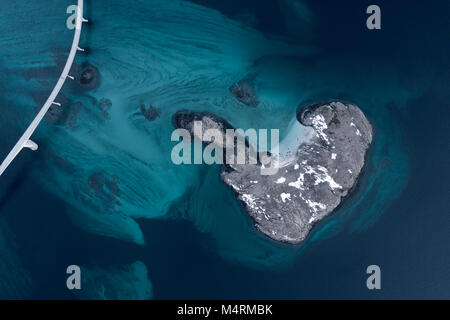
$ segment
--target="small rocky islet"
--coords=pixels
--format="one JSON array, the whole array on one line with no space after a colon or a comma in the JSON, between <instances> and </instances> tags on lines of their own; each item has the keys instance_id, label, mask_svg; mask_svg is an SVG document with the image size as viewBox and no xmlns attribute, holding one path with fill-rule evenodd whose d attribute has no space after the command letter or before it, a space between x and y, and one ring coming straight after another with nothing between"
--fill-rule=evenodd
<instances>
[{"instance_id":1,"label":"small rocky islet","mask_svg":"<svg viewBox=\"0 0 450 320\"><path fill-rule=\"evenodd\" d=\"M312 128L312 133L296 147L296 152L280 166L274 175L261 175L261 164L224 165L221 174L222 181L234 191L237 199L242 202L246 211L252 218L256 227L260 232L274 240L294 244L304 241L315 223L332 213L355 184L365 162L366 153L372 141L373 135L372 127L363 113L356 105L336 101L327 103L310 105L297 111L296 117L301 125ZM173 115L173 123L176 128L182 128L192 131L194 121L201 121L203 130L214 128L224 131L232 126L226 120L208 112L199 112L183 110Z\"/></svg>"}]
</instances>

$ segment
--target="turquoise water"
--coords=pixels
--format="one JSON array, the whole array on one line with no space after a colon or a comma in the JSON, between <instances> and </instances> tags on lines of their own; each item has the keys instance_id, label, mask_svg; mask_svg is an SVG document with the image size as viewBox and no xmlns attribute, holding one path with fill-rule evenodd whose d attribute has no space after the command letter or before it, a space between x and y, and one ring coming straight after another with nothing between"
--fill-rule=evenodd
<instances>
[{"instance_id":1,"label":"turquoise water","mask_svg":"<svg viewBox=\"0 0 450 320\"><path fill-rule=\"evenodd\" d=\"M74 85L68 85L62 90L69 103L81 102L83 106L73 127L42 122L34 138L41 146L39 153L21 155L2 183L0 209L6 225L23 236L17 215L26 222L28 215L42 216L43 221L64 231L55 231L54 237L73 238L61 240L73 250L72 255L87 265L104 267L142 260L148 269L148 277L153 284L155 297L230 297L229 289L216 291L177 288L173 273L162 274L162 267L151 267L179 261L160 254L163 250L181 254L173 245L187 240L186 264L192 278L202 283L202 263L210 263L217 269L249 279L249 274L272 276L281 285L271 284L258 294L243 280L241 287L243 297L294 297L321 296L320 290L285 288L296 267L308 274L315 263L327 264L334 258L329 249L361 236L367 236L386 214L395 215L391 208L412 180L411 161L417 156L409 150L411 119L401 121L412 102L429 93L449 63L441 43L449 30L438 22L428 23L425 30L412 26L405 28L404 23L414 11L409 11L398 21L388 17L401 11L401 6L386 4L386 29L374 34L364 29L364 21L364 4L348 1L353 10L345 12L326 0L322 4L281 0L275 12L272 3L252 3L240 7L232 1L227 5L214 1L207 3L169 0L103 2L87 0L85 16L92 22L83 29L81 46L88 48L88 55L77 55L76 63L87 61L99 69L102 83L96 90L82 92ZM304 244L296 246L278 244L260 235L227 188L219 180L219 166L176 166L171 161L171 116L180 109L208 110L224 118L238 128L281 128L281 138L286 136L298 105L330 99L350 101L359 105L375 128L374 143L368 155L366 166L357 186L335 213L317 225ZM60 70L56 61L68 53L73 33L65 28L65 9L71 1L47 1L11 5L1 0L0 27L1 108L0 121L1 151L5 154L29 123L56 81ZM248 108L235 101L228 91L229 85L246 78L254 84L260 103L257 108ZM139 112L139 102L159 108L162 116L149 123ZM106 185L95 193L89 185L93 174L110 184L117 179L118 193ZM43 199L38 210L18 204L25 191L36 190L28 193L31 199ZM344 16L342 25L331 30L329 12L341 12ZM105 119L99 105L104 97L113 103ZM24 281L23 295L39 296L38 290ZM66 296L57 284L42 296ZM42 249L46 258L56 261L55 253L65 248ZM16 265L33 269L33 259L28 257ZM97 257L85 248L98 241L94 248L105 252ZM0 288L0 297L9 294L9 283ZM435 11L421 10L427 19L432 19ZM27 249L22 249L11 255L28 256ZM0 265L1 277L12 267ZM125 286L129 278L116 276ZM70 261L71 253L64 253L64 261ZM55 238L44 236L43 245ZM44 265L34 275L42 277ZM449 92L444 85L438 92ZM30 240L19 240L23 247ZM53 210L64 216L56 218ZM152 257L166 260L152 261Z\"/></svg>"}]
</instances>

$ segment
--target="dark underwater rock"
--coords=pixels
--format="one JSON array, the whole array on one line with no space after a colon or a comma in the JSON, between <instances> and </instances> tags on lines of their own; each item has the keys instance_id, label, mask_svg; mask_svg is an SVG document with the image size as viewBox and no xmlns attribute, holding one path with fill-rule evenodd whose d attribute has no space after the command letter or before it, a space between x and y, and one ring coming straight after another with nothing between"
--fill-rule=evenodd
<instances>
[{"instance_id":1,"label":"dark underwater rock","mask_svg":"<svg viewBox=\"0 0 450 320\"><path fill-rule=\"evenodd\" d=\"M102 113L103 118L105 119L109 119L109 111L112 106L112 102L111 100L106 98L102 98L99 102L99 106Z\"/></svg>"},{"instance_id":2,"label":"dark underwater rock","mask_svg":"<svg viewBox=\"0 0 450 320\"><path fill-rule=\"evenodd\" d=\"M82 102L77 102L73 104L67 109L66 127L71 130L75 130L77 128L78 124L78 115L83 106Z\"/></svg>"},{"instance_id":3,"label":"dark underwater rock","mask_svg":"<svg viewBox=\"0 0 450 320\"><path fill-rule=\"evenodd\" d=\"M49 109L43 118L49 123L55 125L64 125L66 120L67 114L67 109L70 105L70 101L66 97L64 94L60 93L57 98L56 102L60 103L62 106L55 105L51 105ZM34 110L37 114L41 109L43 105L47 99L49 94L47 91L40 91L32 94L33 99L36 103Z\"/></svg>"},{"instance_id":4,"label":"dark underwater rock","mask_svg":"<svg viewBox=\"0 0 450 320\"><path fill-rule=\"evenodd\" d=\"M75 78L76 83L82 91L90 91L98 88L100 85L101 76L98 68L89 63L86 62L80 65L75 63L72 67L71 73Z\"/></svg>"},{"instance_id":5,"label":"dark underwater rock","mask_svg":"<svg viewBox=\"0 0 450 320\"><path fill-rule=\"evenodd\" d=\"M140 111L143 116L150 122L156 120L161 114L161 110L150 105L148 109L147 110L144 103L140 103Z\"/></svg>"},{"instance_id":6,"label":"dark underwater rock","mask_svg":"<svg viewBox=\"0 0 450 320\"><path fill-rule=\"evenodd\" d=\"M119 183L119 178L117 175L113 174L109 180L104 173L100 172L93 172L88 178L88 183L89 189L96 197L104 202L107 206L120 205L120 202L118 198L120 194Z\"/></svg>"},{"instance_id":7,"label":"dark underwater rock","mask_svg":"<svg viewBox=\"0 0 450 320\"><path fill-rule=\"evenodd\" d=\"M44 118L47 122L54 125L65 126L71 130L75 130L78 124L77 121L79 113L83 106L81 102L70 103L63 95L61 95L58 102L61 103L61 106L55 105L51 105ZM38 113L42 106L35 107L36 112Z\"/></svg>"},{"instance_id":8,"label":"dark underwater rock","mask_svg":"<svg viewBox=\"0 0 450 320\"><path fill-rule=\"evenodd\" d=\"M103 187L105 183L106 180L104 175L102 173L96 172L89 176L88 181L89 187L93 190L96 195L100 196L103 192Z\"/></svg>"},{"instance_id":9,"label":"dark underwater rock","mask_svg":"<svg viewBox=\"0 0 450 320\"><path fill-rule=\"evenodd\" d=\"M111 180L107 180L105 183L106 186L110 191L112 195L118 197L120 193L119 184L119 179L118 175L114 174L111 176Z\"/></svg>"},{"instance_id":10,"label":"dark underwater rock","mask_svg":"<svg viewBox=\"0 0 450 320\"><path fill-rule=\"evenodd\" d=\"M53 124L60 125L64 124L65 120L65 114L64 110L62 106L52 105L49 109L45 115L45 119L48 123Z\"/></svg>"},{"instance_id":11,"label":"dark underwater rock","mask_svg":"<svg viewBox=\"0 0 450 320\"><path fill-rule=\"evenodd\" d=\"M237 100L246 105L252 107L256 107L259 103L254 90L252 86L246 81L244 80L240 80L229 88L230 92L235 96Z\"/></svg>"}]
</instances>

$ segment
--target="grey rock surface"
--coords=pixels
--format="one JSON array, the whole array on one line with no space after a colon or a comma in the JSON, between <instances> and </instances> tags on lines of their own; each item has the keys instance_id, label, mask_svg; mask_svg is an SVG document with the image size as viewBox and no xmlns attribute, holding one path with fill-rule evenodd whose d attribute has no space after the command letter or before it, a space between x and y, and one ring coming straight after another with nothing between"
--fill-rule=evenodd
<instances>
[{"instance_id":1,"label":"grey rock surface","mask_svg":"<svg viewBox=\"0 0 450 320\"><path fill-rule=\"evenodd\" d=\"M274 240L296 244L304 240L315 223L330 214L340 203L354 185L364 165L366 152L372 141L372 127L360 109L355 105L337 102L309 106L298 112L297 119L302 125L312 127L312 135L299 145L296 153L289 162L283 164L275 175L261 175L260 165L226 165L221 174L222 181L232 188L248 213L253 219L258 230ZM176 127L190 128L192 121L201 119L203 123L217 122L219 127L229 127L228 123L215 116L205 113L197 113L184 111L173 118Z\"/></svg>"}]
</instances>

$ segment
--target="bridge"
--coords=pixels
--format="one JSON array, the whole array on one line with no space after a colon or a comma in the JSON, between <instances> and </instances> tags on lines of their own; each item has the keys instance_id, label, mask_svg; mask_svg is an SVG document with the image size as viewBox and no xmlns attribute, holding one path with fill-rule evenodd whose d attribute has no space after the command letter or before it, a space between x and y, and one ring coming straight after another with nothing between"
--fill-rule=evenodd
<instances>
[{"instance_id":1,"label":"bridge","mask_svg":"<svg viewBox=\"0 0 450 320\"><path fill-rule=\"evenodd\" d=\"M54 105L61 107L61 103L55 102L55 100L59 93L67 78L74 79L69 73L76 55L77 51L85 51L79 47L80 34L81 36L82 23L87 22L87 20L83 18L83 0L78 0L78 7L76 19L75 32L70 52L64 68L59 78L59 79L50 95L37 115L10 152L0 166L0 177L18 155L22 149L27 148L35 151L39 148L35 142L31 140L31 137L38 126L51 106Z\"/></svg>"}]
</instances>

